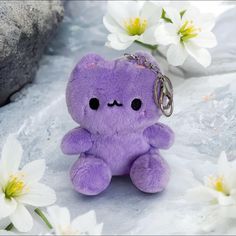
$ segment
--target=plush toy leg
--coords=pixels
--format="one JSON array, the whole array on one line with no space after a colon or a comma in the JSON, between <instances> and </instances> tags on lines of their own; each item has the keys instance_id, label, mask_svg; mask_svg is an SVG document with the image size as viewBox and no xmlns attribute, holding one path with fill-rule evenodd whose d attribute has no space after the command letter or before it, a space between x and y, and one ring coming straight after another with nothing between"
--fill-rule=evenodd
<instances>
[{"instance_id":1,"label":"plush toy leg","mask_svg":"<svg viewBox=\"0 0 236 236\"><path fill-rule=\"evenodd\" d=\"M86 195L96 195L100 193L105 190L108 186L111 180L111 172L108 166L103 160L96 158L92 156L81 156L77 161L72 167L70 174L71 178L71 180L76 191Z\"/></svg>"},{"instance_id":2,"label":"plush toy leg","mask_svg":"<svg viewBox=\"0 0 236 236\"><path fill-rule=\"evenodd\" d=\"M163 191L167 184L169 180L170 171L169 167L159 154L155 153L156 154L148 153L146 154L141 156L136 159L133 164L130 171L130 176L133 183L138 189L144 192L149 193L154 193Z\"/></svg>"}]
</instances>

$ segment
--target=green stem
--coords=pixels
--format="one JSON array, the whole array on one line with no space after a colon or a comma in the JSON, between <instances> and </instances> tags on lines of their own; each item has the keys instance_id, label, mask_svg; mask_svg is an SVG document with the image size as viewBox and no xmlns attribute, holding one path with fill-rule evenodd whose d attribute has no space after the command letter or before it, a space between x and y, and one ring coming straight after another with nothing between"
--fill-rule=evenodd
<instances>
[{"instance_id":1,"label":"green stem","mask_svg":"<svg viewBox=\"0 0 236 236\"><path fill-rule=\"evenodd\" d=\"M156 50L157 49L157 45L151 45L143 43L137 40L135 40L135 44L136 43L146 48L151 50L152 51Z\"/></svg>"},{"instance_id":2,"label":"green stem","mask_svg":"<svg viewBox=\"0 0 236 236\"><path fill-rule=\"evenodd\" d=\"M4 229L7 231L11 231L11 229L15 226L11 223Z\"/></svg>"},{"instance_id":3,"label":"green stem","mask_svg":"<svg viewBox=\"0 0 236 236\"><path fill-rule=\"evenodd\" d=\"M165 19L165 22L169 23L173 23L171 19L167 17L166 18L166 13L164 9L162 9L162 13L161 17L164 21ZM184 14L183 12L182 14ZM181 13L180 12L180 14L181 14Z\"/></svg>"},{"instance_id":4,"label":"green stem","mask_svg":"<svg viewBox=\"0 0 236 236\"><path fill-rule=\"evenodd\" d=\"M48 227L49 229L53 229L52 225L51 224L43 213L39 208L37 208L34 210L37 215L38 213L38 215L44 222Z\"/></svg>"}]
</instances>

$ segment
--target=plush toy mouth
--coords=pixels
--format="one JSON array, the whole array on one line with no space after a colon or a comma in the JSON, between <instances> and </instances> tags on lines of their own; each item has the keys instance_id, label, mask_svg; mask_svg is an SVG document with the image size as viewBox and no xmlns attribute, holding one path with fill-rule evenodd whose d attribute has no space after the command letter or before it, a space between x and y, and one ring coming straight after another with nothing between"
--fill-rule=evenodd
<instances>
[{"instance_id":1,"label":"plush toy mouth","mask_svg":"<svg viewBox=\"0 0 236 236\"><path fill-rule=\"evenodd\" d=\"M115 99L113 102L114 103L108 103L107 105L110 107L116 106L115 105L119 107L124 105L122 103L118 103Z\"/></svg>"}]
</instances>

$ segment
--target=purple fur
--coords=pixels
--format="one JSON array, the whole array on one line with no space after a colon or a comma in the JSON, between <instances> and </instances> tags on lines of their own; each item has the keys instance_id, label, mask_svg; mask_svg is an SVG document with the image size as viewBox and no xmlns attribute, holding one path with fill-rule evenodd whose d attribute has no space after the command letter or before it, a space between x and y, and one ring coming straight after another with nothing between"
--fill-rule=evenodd
<instances>
[{"instance_id":1,"label":"purple fur","mask_svg":"<svg viewBox=\"0 0 236 236\"><path fill-rule=\"evenodd\" d=\"M151 153L150 151L150 153L140 156L133 164L130 171L130 176L132 181L137 188L144 192L149 193L154 193L158 192L163 191L167 184L169 180L169 174L170 172L169 167L165 161L161 158L159 154Z\"/></svg>"},{"instance_id":2,"label":"purple fur","mask_svg":"<svg viewBox=\"0 0 236 236\"><path fill-rule=\"evenodd\" d=\"M78 127L68 132L63 138L61 147L64 153L70 155L81 153L86 151L90 149L92 146L91 136L89 132L82 128Z\"/></svg>"},{"instance_id":3,"label":"purple fur","mask_svg":"<svg viewBox=\"0 0 236 236\"><path fill-rule=\"evenodd\" d=\"M70 175L71 176L71 180L76 190L80 192L81 193L88 195L96 195L100 193L105 190L108 186L111 180L111 172L107 164L102 160L91 155L87 155L86 158L83 154L72 167Z\"/></svg>"},{"instance_id":4,"label":"purple fur","mask_svg":"<svg viewBox=\"0 0 236 236\"><path fill-rule=\"evenodd\" d=\"M71 178L75 189L79 192L88 195L95 195L106 189L110 182L111 176L130 174L132 181L136 187L145 192L158 192L164 189L168 181L169 169L167 165L163 160L158 153L158 149L167 149L173 144L174 134L170 128L162 124L157 122L161 115L161 113L154 101L154 85L156 77L152 71L144 67L130 62L125 59L119 59L112 61L107 61L98 55L90 54L82 58L82 59L76 66L69 81L66 94L68 109L72 117L82 127L71 130L64 138L61 145L62 151L66 154L81 154L81 156L71 169ZM89 105L90 98L99 98L100 107L96 110L92 110ZM131 108L131 103L134 98L141 99L142 103L140 110L136 111ZM140 53L145 56L155 64L155 59L148 54ZM108 103L112 104L116 100L122 106L108 106Z\"/></svg>"},{"instance_id":5,"label":"purple fur","mask_svg":"<svg viewBox=\"0 0 236 236\"><path fill-rule=\"evenodd\" d=\"M153 147L159 149L169 149L172 145L174 141L174 137L173 132L169 127L165 125L160 123L157 123L152 126L148 127L144 132L144 136L146 136L149 140L149 144Z\"/></svg>"}]
</instances>

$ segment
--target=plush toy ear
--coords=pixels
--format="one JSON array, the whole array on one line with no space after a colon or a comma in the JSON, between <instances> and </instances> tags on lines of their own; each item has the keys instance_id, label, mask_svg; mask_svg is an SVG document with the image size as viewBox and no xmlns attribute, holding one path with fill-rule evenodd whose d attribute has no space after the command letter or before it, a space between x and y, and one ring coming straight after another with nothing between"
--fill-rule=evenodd
<instances>
[{"instance_id":1,"label":"plush toy ear","mask_svg":"<svg viewBox=\"0 0 236 236\"><path fill-rule=\"evenodd\" d=\"M70 82L80 77L78 76L80 73L82 69L82 71L84 70L96 67L99 62L101 62L105 61L100 55L92 53L91 53L82 57L82 59L77 63L72 72L69 80Z\"/></svg>"},{"instance_id":2,"label":"plush toy ear","mask_svg":"<svg viewBox=\"0 0 236 236\"><path fill-rule=\"evenodd\" d=\"M104 61L104 60L100 55L92 53L91 53L89 54L88 54L82 57L82 58L79 63L78 63L76 67L83 68L81 67L86 68L91 68L96 66L99 62Z\"/></svg>"}]
</instances>

